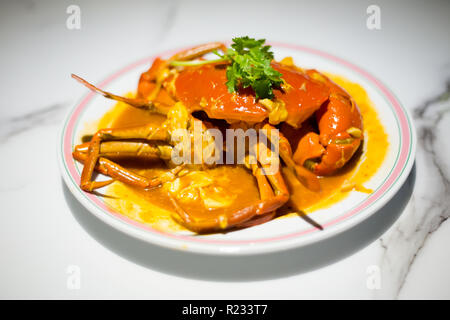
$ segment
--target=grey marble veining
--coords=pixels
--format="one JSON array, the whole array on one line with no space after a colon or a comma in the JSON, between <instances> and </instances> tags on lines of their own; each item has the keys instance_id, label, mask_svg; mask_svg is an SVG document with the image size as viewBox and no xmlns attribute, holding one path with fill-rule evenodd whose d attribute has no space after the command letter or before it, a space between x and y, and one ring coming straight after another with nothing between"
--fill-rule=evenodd
<instances>
[{"instance_id":1,"label":"grey marble veining","mask_svg":"<svg viewBox=\"0 0 450 320\"><path fill-rule=\"evenodd\" d=\"M416 162L417 171L416 190L405 213L388 233L383 236L379 241L383 251L381 262L384 278L388 280L383 293L391 297L398 297L408 278L408 274L416 258L427 241L432 235L450 216L450 184L449 167L450 161L449 152L440 148L440 139L448 139L448 127L450 123L450 81L447 81L443 92L429 99L417 107L413 111L418 137L418 146ZM440 130L441 125L444 129Z\"/></svg>"},{"instance_id":2,"label":"grey marble veining","mask_svg":"<svg viewBox=\"0 0 450 320\"><path fill-rule=\"evenodd\" d=\"M60 103L58 104L54 104L43 108L39 108L34 111L29 112L16 116L8 118L0 118L0 143L4 142L12 137L40 126L45 126L51 124L59 124L63 119L64 113L68 111L69 103Z\"/></svg>"},{"instance_id":3,"label":"grey marble veining","mask_svg":"<svg viewBox=\"0 0 450 320\"><path fill-rule=\"evenodd\" d=\"M179 9L179 0L172 0L168 2L168 6L167 11L165 16L165 20L161 28L161 30L157 38L156 42L158 43L165 40L170 32L173 31Z\"/></svg>"}]
</instances>

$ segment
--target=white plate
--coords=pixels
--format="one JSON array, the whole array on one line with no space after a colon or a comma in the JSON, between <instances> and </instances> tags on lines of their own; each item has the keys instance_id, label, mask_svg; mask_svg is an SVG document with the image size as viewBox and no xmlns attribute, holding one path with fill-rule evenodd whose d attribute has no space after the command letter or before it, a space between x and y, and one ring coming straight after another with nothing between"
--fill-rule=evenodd
<instances>
[{"instance_id":1,"label":"white plate","mask_svg":"<svg viewBox=\"0 0 450 320\"><path fill-rule=\"evenodd\" d=\"M115 103L91 92L75 105L65 120L61 134L59 153L62 175L68 187L75 197L94 215L115 228L137 238L169 248L208 254L254 254L271 252L301 246L321 240L344 231L368 218L389 201L405 181L412 167L415 155L416 143L415 131L409 115L396 98L381 82L362 69L348 62L324 52L304 47L289 44L271 43L276 59L291 56L303 67L309 67L343 76L363 86L374 104L388 136L390 146L385 160L375 175L365 185L375 191L371 195L353 192L346 198L327 209L314 211L309 216L323 226L324 230L320 231L301 219L277 219L261 225L238 231L224 234L202 235L194 235L186 233L167 233L156 230L113 211L105 205L102 198L82 191L79 187L81 166L73 160L71 153L83 128L83 124L99 119ZM102 89L119 94L135 90L139 75L147 69L156 55L133 63L123 68L97 85ZM162 53L156 56L169 56L180 49Z\"/></svg>"}]
</instances>

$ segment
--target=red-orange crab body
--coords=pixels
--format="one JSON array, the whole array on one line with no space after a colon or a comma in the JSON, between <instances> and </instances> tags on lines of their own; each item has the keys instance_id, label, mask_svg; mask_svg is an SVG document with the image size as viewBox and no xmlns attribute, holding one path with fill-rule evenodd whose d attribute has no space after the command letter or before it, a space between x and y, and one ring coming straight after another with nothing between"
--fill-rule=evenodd
<instances>
[{"instance_id":1,"label":"red-orange crab body","mask_svg":"<svg viewBox=\"0 0 450 320\"><path fill-rule=\"evenodd\" d=\"M197 67L189 67L167 78L163 85L172 95L177 100L182 101L191 111L204 110L210 118L226 120L230 122L241 121L252 123L259 123L268 117L269 111L262 104L258 102L252 90L248 89L241 90L237 93L230 93L226 85L227 79L225 65L204 65ZM278 63L272 63L273 68L282 73L285 84L282 88L274 89L275 98L284 102L288 115L286 122L295 127L299 126L318 109L328 98L330 89L326 85L312 79L306 74ZM154 65L145 73L141 77L138 88L138 92L141 97L146 97L154 86L147 80L154 78L154 72L162 62L156 58ZM160 93L158 97L163 98L166 94Z\"/></svg>"},{"instance_id":2,"label":"red-orange crab body","mask_svg":"<svg viewBox=\"0 0 450 320\"><path fill-rule=\"evenodd\" d=\"M362 131L362 122L359 110L352 98L341 88L325 76L315 70L303 70L291 64L272 62L272 67L282 74L283 84L280 88L274 88L273 93L276 101L282 101L287 113L284 122L295 128L301 127L302 123L315 113L320 134L312 131L307 134L300 140L293 158L297 164L309 167L316 175L327 175L331 174L348 162L360 145L362 135L350 136L349 129ZM262 122L269 117L269 109L257 100L251 89L244 89L236 93L230 93L226 85L227 80L226 65L220 64L208 64L200 66L183 68L179 71L168 76L162 81L162 88L156 97L150 97L155 100L169 105L180 100L191 112L203 110L210 118L226 120L230 123L241 121L251 124ZM149 70L142 74L138 87L138 96L144 98L153 92L156 85L155 77L161 73L161 69L165 66L165 60L157 58Z\"/></svg>"}]
</instances>

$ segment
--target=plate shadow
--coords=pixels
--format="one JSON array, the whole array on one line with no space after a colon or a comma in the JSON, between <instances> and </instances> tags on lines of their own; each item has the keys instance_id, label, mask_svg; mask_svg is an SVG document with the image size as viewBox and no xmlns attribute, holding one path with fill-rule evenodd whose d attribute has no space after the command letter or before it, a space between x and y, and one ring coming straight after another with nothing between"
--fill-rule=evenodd
<instances>
[{"instance_id":1,"label":"plate shadow","mask_svg":"<svg viewBox=\"0 0 450 320\"><path fill-rule=\"evenodd\" d=\"M73 215L80 225L96 240L111 251L128 260L153 270L178 276L196 279L222 281L251 281L273 279L311 271L330 264L346 257L360 250L381 236L400 216L410 199L414 188L416 177L416 168L415 163L410 173L404 184L390 201L377 212L363 222L344 232L321 241L302 247L279 252L245 256L227 256L207 255L173 250L153 245L127 235L111 227L97 218L81 205L71 193L63 181L61 181L66 201Z\"/></svg>"}]
</instances>

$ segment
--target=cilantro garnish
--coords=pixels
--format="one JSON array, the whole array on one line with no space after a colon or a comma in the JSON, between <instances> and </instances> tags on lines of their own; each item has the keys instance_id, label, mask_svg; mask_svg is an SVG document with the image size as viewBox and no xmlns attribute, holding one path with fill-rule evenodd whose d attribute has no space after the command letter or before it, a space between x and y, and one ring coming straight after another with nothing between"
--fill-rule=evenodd
<instances>
[{"instance_id":1,"label":"cilantro garnish","mask_svg":"<svg viewBox=\"0 0 450 320\"><path fill-rule=\"evenodd\" d=\"M273 98L273 88L279 86L283 83L281 78L282 74L272 68L271 63L274 57L269 45L264 45L265 39L257 40L247 37L234 38L233 43L224 56L231 60L231 64L227 68L227 85L229 92L234 92L241 88L245 88L252 87L257 98Z\"/></svg>"},{"instance_id":2,"label":"cilantro garnish","mask_svg":"<svg viewBox=\"0 0 450 320\"><path fill-rule=\"evenodd\" d=\"M250 87L255 91L256 98L260 99L273 98L273 88L279 87L283 82L281 78L282 74L272 68L271 63L274 57L269 45L264 45L265 39L257 40L247 36L234 38L230 48L222 55L214 51L221 59L197 61L172 61L171 64L175 66L192 66L210 63L229 62L226 72L227 78L226 84L229 92L233 93L242 88L246 88Z\"/></svg>"}]
</instances>

